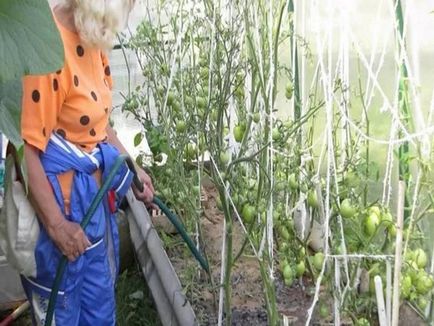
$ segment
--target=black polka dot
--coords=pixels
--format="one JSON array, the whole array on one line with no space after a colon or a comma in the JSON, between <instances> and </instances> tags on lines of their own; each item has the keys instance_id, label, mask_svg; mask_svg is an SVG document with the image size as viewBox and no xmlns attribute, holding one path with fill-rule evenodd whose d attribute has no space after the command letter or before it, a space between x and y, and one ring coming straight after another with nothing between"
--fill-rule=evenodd
<instances>
[{"instance_id":1,"label":"black polka dot","mask_svg":"<svg viewBox=\"0 0 434 326\"><path fill-rule=\"evenodd\" d=\"M91 136L96 136L96 133L94 129L92 128L89 133L90 133Z\"/></svg>"},{"instance_id":2,"label":"black polka dot","mask_svg":"<svg viewBox=\"0 0 434 326\"><path fill-rule=\"evenodd\" d=\"M59 87L58 82L58 80L57 79L53 79L53 90L56 91L57 91Z\"/></svg>"},{"instance_id":3,"label":"black polka dot","mask_svg":"<svg viewBox=\"0 0 434 326\"><path fill-rule=\"evenodd\" d=\"M104 70L106 76L110 76L111 75L111 71L109 66L106 66Z\"/></svg>"},{"instance_id":4,"label":"black polka dot","mask_svg":"<svg viewBox=\"0 0 434 326\"><path fill-rule=\"evenodd\" d=\"M62 129L57 129L57 134L61 136L62 138L66 138L66 134L64 130Z\"/></svg>"},{"instance_id":5,"label":"black polka dot","mask_svg":"<svg viewBox=\"0 0 434 326\"><path fill-rule=\"evenodd\" d=\"M62 70L58 70L57 72L56 70L56 74L60 75L58 74L60 74Z\"/></svg>"},{"instance_id":6,"label":"black polka dot","mask_svg":"<svg viewBox=\"0 0 434 326\"><path fill-rule=\"evenodd\" d=\"M108 108L105 108L104 110L107 115L108 112Z\"/></svg>"},{"instance_id":7,"label":"black polka dot","mask_svg":"<svg viewBox=\"0 0 434 326\"><path fill-rule=\"evenodd\" d=\"M104 136L103 142L106 142L108 138L107 135L105 138Z\"/></svg>"},{"instance_id":8,"label":"black polka dot","mask_svg":"<svg viewBox=\"0 0 434 326\"><path fill-rule=\"evenodd\" d=\"M95 92L93 90L91 93L92 98L96 101L97 101L97 96Z\"/></svg>"},{"instance_id":9,"label":"black polka dot","mask_svg":"<svg viewBox=\"0 0 434 326\"><path fill-rule=\"evenodd\" d=\"M85 148L88 146L80 144L80 147Z\"/></svg>"},{"instance_id":10,"label":"black polka dot","mask_svg":"<svg viewBox=\"0 0 434 326\"><path fill-rule=\"evenodd\" d=\"M82 117L81 115L80 122L83 125L87 125L90 121L90 120L89 116L85 115L83 115Z\"/></svg>"},{"instance_id":11,"label":"black polka dot","mask_svg":"<svg viewBox=\"0 0 434 326\"><path fill-rule=\"evenodd\" d=\"M74 78L74 84L77 88L79 84L79 82L78 75L77 77L75 74L73 80Z\"/></svg>"},{"instance_id":12,"label":"black polka dot","mask_svg":"<svg viewBox=\"0 0 434 326\"><path fill-rule=\"evenodd\" d=\"M77 54L80 58L81 57L84 55L84 50L82 46L80 45L78 45L76 49Z\"/></svg>"},{"instance_id":13,"label":"black polka dot","mask_svg":"<svg viewBox=\"0 0 434 326\"><path fill-rule=\"evenodd\" d=\"M34 90L32 93L32 100L36 103L38 103L40 99L40 92L38 90Z\"/></svg>"},{"instance_id":14,"label":"black polka dot","mask_svg":"<svg viewBox=\"0 0 434 326\"><path fill-rule=\"evenodd\" d=\"M46 136L46 131L45 127L42 129L42 133L45 138Z\"/></svg>"}]
</instances>

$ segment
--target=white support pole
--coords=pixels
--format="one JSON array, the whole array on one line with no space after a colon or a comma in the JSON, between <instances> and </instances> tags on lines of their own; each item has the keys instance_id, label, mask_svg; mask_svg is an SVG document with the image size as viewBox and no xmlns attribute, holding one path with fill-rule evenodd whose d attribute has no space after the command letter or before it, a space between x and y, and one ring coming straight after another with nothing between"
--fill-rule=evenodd
<instances>
[{"instance_id":1,"label":"white support pole","mask_svg":"<svg viewBox=\"0 0 434 326\"><path fill-rule=\"evenodd\" d=\"M392 296L392 268L390 260L386 260L386 312L388 324L389 326L391 323L391 316Z\"/></svg>"},{"instance_id":2,"label":"white support pole","mask_svg":"<svg viewBox=\"0 0 434 326\"><path fill-rule=\"evenodd\" d=\"M403 227L404 204L405 192L405 185L404 181L399 181L398 192L397 222L397 232L395 248L395 262L394 271L393 290L392 313L392 319L391 326L398 326L400 299L399 301L400 289L400 285L399 287L400 280L402 257L402 249Z\"/></svg>"},{"instance_id":3,"label":"white support pole","mask_svg":"<svg viewBox=\"0 0 434 326\"><path fill-rule=\"evenodd\" d=\"M388 326L388 324L385 307L383 291L382 279L378 274L374 279L375 284L375 288L377 304L379 323L380 326Z\"/></svg>"}]
</instances>

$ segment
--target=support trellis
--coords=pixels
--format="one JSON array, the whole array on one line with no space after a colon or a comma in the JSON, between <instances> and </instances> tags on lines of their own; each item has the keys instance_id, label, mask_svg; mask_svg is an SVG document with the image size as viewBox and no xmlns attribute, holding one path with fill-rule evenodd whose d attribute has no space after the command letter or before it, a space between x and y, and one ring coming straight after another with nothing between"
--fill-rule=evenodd
<instances>
[{"instance_id":1,"label":"support trellis","mask_svg":"<svg viewBox=\"0 0 434 326\"><path fill-rule=\"evenodd\" d=\"M350 275L351 264L357 263L356 275L361 274L363 261L385 261L387 271L385 307L389 324L391 319L391 263L394 255L373 253L349 253L343 217L337 213L337 229L332 232L331 226L334 222L334 200L340 202L341 175L345 173L351 159L366 160L365 174L370 174L371 147L382 147L386 153L383 159L386 163L381 195L378 203L390 208L397 195L394 168L399 165L399 180L405 180L408 189L405 206L413 207L406 214L411 232L415 225L418 201L426 170L424 164L414 164L415 183L410 177L410 148L415 149L425 161L431 152L429 137L434 133L432 122L432 104L427 120L420 104L420 93L417 89L418 60L410 61L408 50L404 45L413 18L408 14L414 5L410 1L378 0L375 5L377 30L372 36L372 48L366 51L352 28L350 4L331 1L273 0L265 1L181 1L171 8L176 14L177 29L169 69L169 74L161 107L157 108L160 118L171 119L169 97L177 70L197 66L198 39L209 37L208 78L204 130L212 137L216 128L220 133L215 141L208 139L209 148L206 156L196 145L196 158L198 162L211 161L214 179L219 188L226 214L221 259L220 283L227 286L232 264L232 216L240 223L253 253L260 263L266 295L271 295L275 278L276 228L274 214L277 204L273 192L279 180L276 176L275 161L284 156L300 171L297 177L300 183L306 182L317 189L318 196L323 199L321 221L324 228L323 249L325 258L315 281L315 292L305 325L310 324L321 296L321 281L328 271L333 270L333 287L334 325L340 325L343 321L340 315L346 299L360 281ZM263 169L247 167L247 174L254 176L259 184L270 189L266 202L266 223L260 227L259 246L251 237L249 225L244 225L241 211L234 199L234 188L226 177L226 167L221 165L217 153L227 149L233 154L228 165L232 168L247 156L256 154ZM292 133L298 153L278 149L273 132L279 125L281 112L275 112L281 90L282 67L286 67L294 87L293 98L283 104L292 109L293 126L304 118L319 102L324 111L308 116L307 120L317 122L322 115L324 125L315 136L307 134L309 123L303 123ZM306 206L307 189L299 189L297 202L286 192L285 211L289 221L298 210L301 216L301 229L297 230L302 242L307 243L306 234L316 212ZM393 33L397 34L397 63L400 67L400 72L393 81L395 90L391 97L380 80ZM234 95L236 88L233 84L226 90L215 84L213 74L231 76L242 62L246 68L243 88L246 95L243 104L237 102ZM390 132L384 139L372 134L369 116L373 111L376 95L383 102L382 111L390 115ZM218 325L230 319L230 290L221 286L219 296ZM219 52L224 44L224 32L239 34L239 43L222 51L234 51L222 61ZM217 124L211 118L213 92L226 92L227 98L215 105L220 105ZM247 122L246 133L241 143L234 142L233 130L244 118ZM355 88L359 93L363 112L358 119L352 110L355 105L351 95ZM194 15L202 15L206 24L201 31L196 29ZM359 66L358 75L351 70L350 56L356 54ZM262 121L253 127L251 107L259 113ZM342 254L333 253L331 243L339 238ZM184 98L191 95L182 91L180 95L182 112L187 118ZM203 130L196 128L192 143L199 144ZM279 55L289 49L291 62L281 62ZM380 22L387 10L391 25L386 28ZM290 35L281 45L279 37L280 27ZM414 116L421 126L415 130L409 123L409 116ZM268 308L269 318L274 321L277 308L271 304ZM364 190L363 205L369 205L368 184ZM163 25L159 16L156 23L159 30L170 29L170 25ZM186 18L179 13L186 5L192 14ZM200 243L199 220L196 216L196 241ZM194 106L195 118L200 125L200 107ZM203 171L198 163L197 170L199 187ZM404 241L403 256L407 252L410 236ZM308 44L317 52L307 58ZM227 137L220 137L224 126L230 129ZM308 78L309 60L313 65L313 76ZM173 134L168 120L165 127L169 135ZM189 54L178 62L179 58L186 49ZM382 45L379 39L380 31L385 35ZM313 35L309 34L308 24L312 24ZM400 153L398 159L393 155L396 150ZM185 78L181 73L181 89ZM357 147L364 147L365 151L357 151ZM217 59L221 66L214 66ZM335 136L338 128L341 136ZM249 93L256 88L257 94ZM335 200L332 191L338 194ZM255 222L261 219L258 213ZM165 15L173 13L169 9Z\"/></svg>"}]
</instances>

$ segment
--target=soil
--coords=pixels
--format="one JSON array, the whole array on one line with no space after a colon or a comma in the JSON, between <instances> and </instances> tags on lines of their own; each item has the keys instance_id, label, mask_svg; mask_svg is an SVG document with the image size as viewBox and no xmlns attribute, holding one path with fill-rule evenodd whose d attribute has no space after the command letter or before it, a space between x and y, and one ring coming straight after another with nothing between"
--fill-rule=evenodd
<instances>
[{"instance_id":1,"label":"soil","mask_svg":"<svg viewBox=\"0 0 434 326\"><path fill-rule=\"evenodd\" d=\"M221 265L221 247L222 249L224 216L216 206L217 193L212 186L203 186L202 193L203 217L201 221L201 230L204 241L203 246L208 258L212 277L212 282L203 271L196 272L197 263L180 241L179 246L168 246L167 252L185 290L191 304L195 312L200 325L216 325L218 316L218 302ZM232 271L232 325L268 325L266 309L264 299L264 291L258 262L254 256L246 254L240 257ZM282 316L286 317L289 325L304 325L307 317L306 312L310 307L313 298L307 290L315 285L308 280L297 280L290 288L284 285L279 273L276 269L275 276L275 285L278 303L278 309ZM236 221L233 225L233 250L234 256L238 253L244 240L244 232ZM169 231L163 217L154 216L153 220L157 227Z\"/></svg>"}]
</instances>

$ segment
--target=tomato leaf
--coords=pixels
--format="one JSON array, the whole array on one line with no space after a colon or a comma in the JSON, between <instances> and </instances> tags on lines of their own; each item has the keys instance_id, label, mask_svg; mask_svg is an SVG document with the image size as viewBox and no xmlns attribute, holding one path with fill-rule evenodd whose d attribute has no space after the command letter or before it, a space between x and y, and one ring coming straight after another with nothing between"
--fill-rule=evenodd
<instances>
[{"instance_id":1,"label":"tomato leaf","mask_svg":"<svg viewBox=\"0 0 434 326\"><path fill-rule=\"evenodd\" d=\"M143 133L140 132L136 134L134 138L134 146L137 147L142 141L144 136Z\"/></svg>"}]
</instances>

